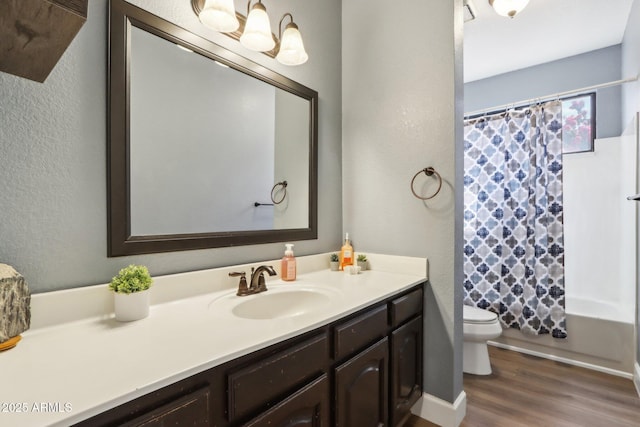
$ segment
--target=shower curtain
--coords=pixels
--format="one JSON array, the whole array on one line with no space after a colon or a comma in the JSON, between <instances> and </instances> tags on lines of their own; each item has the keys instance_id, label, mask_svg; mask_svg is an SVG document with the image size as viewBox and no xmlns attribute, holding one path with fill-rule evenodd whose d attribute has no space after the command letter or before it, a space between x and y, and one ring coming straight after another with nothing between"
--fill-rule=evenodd
<instances>
[{"instance_id":1,"label":"shower curtain","mask_svg":"<svg viewBox=\"0 0 640 427\"><path fill-rule=\"evenodd\" d=\"M562 103L555 101L521 110L508 111L502 114L465 121L464 164L464 239L465 303L496 312L503 326L518 329L527 334L550 334L554 337L563 338L567 337L564 304L564 261L562 195Z\"/></svg>"}]
</instances>

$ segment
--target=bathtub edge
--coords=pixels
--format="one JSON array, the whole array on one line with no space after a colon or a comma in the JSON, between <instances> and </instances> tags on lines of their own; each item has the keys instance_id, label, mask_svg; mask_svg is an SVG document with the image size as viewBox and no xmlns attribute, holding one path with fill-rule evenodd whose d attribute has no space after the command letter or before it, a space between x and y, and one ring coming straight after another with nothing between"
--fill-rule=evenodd
<instances>
[{"instance_id":1,"label":"bathtub edge","mask_svg":"<svg viewBox=\"0 0 640 427\"><path fill-rule=\"evenodd\" d=\"M495 341L488 341L488 344L493 346L534 356L564 363L609 374L627 379L634 380L637 389L640 395L640 389L639 387L640 377L638 383L634 378L634 374L620 370L578 360L566 357L551 354L522 347L502 343ZM638 365L636 363L636 378L640 373Z\"/></svg>"}]
</instances>

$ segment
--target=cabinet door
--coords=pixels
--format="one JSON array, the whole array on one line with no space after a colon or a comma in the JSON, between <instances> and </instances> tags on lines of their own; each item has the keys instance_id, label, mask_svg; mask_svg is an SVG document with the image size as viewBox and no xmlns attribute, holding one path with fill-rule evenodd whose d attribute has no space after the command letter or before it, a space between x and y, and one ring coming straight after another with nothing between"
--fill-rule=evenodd
<instances>
[{"instance_id":1,"label":"cabinet door","mask_svg":"<svg viewBox=\"0 0 640 427\"><path fill-rule=\"evenodd\" d=\"M386 426L388 418L388 340L386 337L336 368L335 381L335 414L337 427L371 427Z\"/></svg>"},{"instance_id":2,"label":"cabinet door","mask_svg":"<svg viewBox=\"0 0 640 427\"><path fill-rule=\"evenodd\" d=\"M313 382L263 414L246 424L243 425L246 427L257 427L261 426L280 427L329 427L329 385L326 373L317 380Z\"/></svg>"},{"instance_id":3,"label":"cabinet door","mask_svg":"<svg viewBox=\"0 0 640 427\"><path fill-rule=\"evenodd\" d=\"M392 332L391 340L391 399L392 404L391 411L391 426L401 426L410 415L410 408L418 399L422 393L422 368L423 364L422 357L422 316L420 316Z\"/></svg>"}]
</instances>

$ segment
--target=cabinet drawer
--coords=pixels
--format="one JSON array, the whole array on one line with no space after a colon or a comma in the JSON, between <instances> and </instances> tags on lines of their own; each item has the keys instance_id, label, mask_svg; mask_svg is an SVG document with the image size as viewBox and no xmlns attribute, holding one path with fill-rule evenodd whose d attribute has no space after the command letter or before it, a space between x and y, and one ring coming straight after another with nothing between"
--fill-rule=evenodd
<instances>
[{"instance_id":1,"label":"cabinet drawer","mask_svg":"<svg viewBox=\"0 0 640 427\"><path fill-rule=\"evenodd\" d=\"M386 335L387 329L387 305L383 305L336 326L334 331L335 357L338 360L364 347L380 337Z\"/></svg>"},{"instance_id":2,"label":"cabinet drawer","mask_svg":"<svg viewBox=\"0 0 640 427\"><path fill-rule=\"evenodd\" d=\"M329 352L326 333L323 333L258 361L241 369L230 371L227 378L229 421L235 421L263 407L271 406L275 401L280 400L309 381L322 374L325 370Z\"/></svg>"},{"instance_id":3,"label":"cabinet drawer","mask_svg":"<svg viewBox=\"0 0 640 427\"><path fill-rule=\"evenodd\" d=\"M396 327L415 315L422 311L423 303L423 292L421 288L414 291L390 302L390 307L391 323L392 327Z\"/></svg>"},{"instance_id":4,"label":"cabinet drawer","mask_svg":"<svg viewBox=\"0 0 640 427\"><path fill-rule=\"evenodd\" d=\"M209 392L209 388L203 388L172 401L153 410L148 413L127 422L118 424L122 427L145 427L177 425L181 424L186 425L207 425L210 423Z\"/></svg>"}]
</instances>

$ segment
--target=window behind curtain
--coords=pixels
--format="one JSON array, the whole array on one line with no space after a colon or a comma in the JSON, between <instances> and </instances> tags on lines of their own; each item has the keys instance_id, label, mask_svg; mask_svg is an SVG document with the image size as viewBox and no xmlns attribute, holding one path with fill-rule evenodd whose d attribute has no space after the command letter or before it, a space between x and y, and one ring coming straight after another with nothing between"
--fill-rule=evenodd
<instances>
[{"instance_id":1,"label":"window behind curtain","mask_svg":"<svg viewBox=\"0 0 640 427\"><path fill-rule=\"evenodd\" d=\"M562 105L563 127L563 154L575 153L580 152L593 151L595 135L595 93L581 95L564 98L560 98Z\"/></svg>"}]
</instances>

